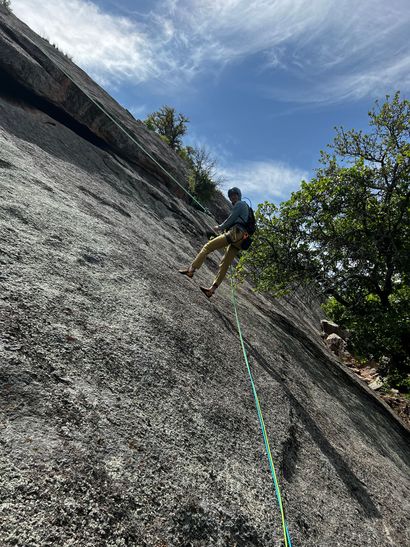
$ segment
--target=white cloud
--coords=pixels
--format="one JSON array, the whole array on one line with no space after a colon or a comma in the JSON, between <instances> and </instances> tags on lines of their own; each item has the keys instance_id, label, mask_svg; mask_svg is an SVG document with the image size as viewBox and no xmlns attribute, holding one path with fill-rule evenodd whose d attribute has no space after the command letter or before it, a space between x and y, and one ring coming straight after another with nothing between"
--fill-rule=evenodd
<instances>
[{"instance_id":1,"label":"white cloud","mask_svg":"<svg viewBox=\"0 0 410 547\"><path fill-rule=\"evenodd\" d=\"M71 55L74 61L105 85L119 79L130 78L137 82L161 76L161 68L156 59L155 48L144 27L124 17L115 16L105 13L97 5L85 0L53 0L53 2L39 2L35 0L13 0L13 12L39 34L46 37L63 51Z\"/></svg>"},{"instance_id":2,"label":"white cloud","mask_svg":"<svg viewBox=\"0 0 410 547\"><path fill-rule=\"evenodd\" d=\"M258 53L262 54L261 68L274 73L278 70L286 71L293 79L293 85L279 86L276 78L268 90L275 98L304 102L338 101L348 98L359 98L367 95L376 96L395 89L410 90L408 67L410 63L410 52L408 46L408 29L410 25L410 8L407 0L392 0L388 3L383 0L341 0L336 3L332 0L260 0L250 2L246 0L188 0L180 0L173 16L189 36L192 50L191 58L196 69L206 66L209 62L228 63Z\"/></svg>"},{"instance_id":3,"label":"white cloud","mask_svg":"<svg viewBox=\"0 0 410 547\"><path fill-rule=\"evenodd\" d=\"M299 188L302 179L308 180L308 172L304 170L290 166L282 162L271 160L264 161L245 161L223 169L220 172L225 179L223 186L224 191L233 186L237 186L241 189L243 196L250 198L254 205L262 202L266 200L273 202L279 202L289 198L291 193Z\"/></svg>"},{"instance_id":4,"label":"white cloud","mask_svg":"<svg viewBox=\"0 0 410 547\"><path fill-rule=\"evenodd\" d=\"M341 0L336 3L332 0L256 0L180 0L177 4L172 0L163 0L163 11L170 14L174 21L176 36L182 33L184 42L190 45L185 50L186 66L190 65L190 76L212 64L224 65L258 53L262 54L261 67L268 71L286 70L295 79L288 96L289 87L278 87L276 81L271 86L270 91L276 99L287 99L312 102L340 100L378 94L390 89L409 90L408 67L410 56L408 45L408 29L410 25L410 11L408 0L392 0L388 3L383 0Z\"/></svg>"},{"instance_id":5,"label":"white cloud","mask_svg":"<svg viewBox=\"0 0 410 547\"><path fill-rule=\"evenodd\" d=\"M410 9L406 0L393 0L387 4L381 0L365 0L355 5L349 0L343 0L316 33L302 40L290 41L287 45L287 69L295 78L293 85L286 88L286 99L290 101L315 103L322 102L332 102L365 97L378 97L398 89L405 92L410 90L409 68L410 64L410 51L408 47L408 30L410 23ZM277 99L284 97L284 88L270 88L266 93Z\"/></svg>"},{"instance_id":6,"label":"white cloud","mask_svg":"<svg viewBox=\"0 0 410 547\"><path fill-rule=\"evenodd\" d=\"M250 2L246 0L180 0L177 5L171 0L164 0L162 10L172 14L182 39L189 45L189 53L192 61L199 66L210 61L227 62L271 48L291 38L310 33L323 22L330 7L329 0L317 0L313 3L309 0L262 0Z\"/></svg>"},{"instance_id":7,"label":"white cloud","mask_svg":"<svg viewBox=\"0 0 410 547\"><path fill-rule=\"evenodd\" d=\"M131 11L128 17L115 16L104 11L89 0L56 0L49 2L34 0L13 0L13 11L36 31L47 36L99 81L112 84L125 79L135 82L162 82L159 89L178 84L188 84L197 76L253 56L258 70L264 70L271 83L266 93L276 98L301 102L319 102L352 99L396 89L409 90L408 70L410 62L408 43L408 29L410 25L410 11L408 0L338 0L221 0L153 0L149 10L143 14ZM287 74L287 84L280 84L281 79L274 76L279 72Z\"/></svg>"},{"instance_id":8,"label":"white cloud","mask_svg":"<svg viewBox=\"0 0 410 547\"><path fill-rule=\"evenodd\" d=\"M366 72L354 72L348 75L337 77L328 84L323 86L323 90L317 90L316 94L316 98L322 101L328 101L337 95L341 100L346 99L357 99L368 95L376 97L381 97L385 92L389 91L393 92L399 88L404 91L410 90L410 55L392 59L390 65L382 66L373 66Z\"/></svg>"}]
</instances>

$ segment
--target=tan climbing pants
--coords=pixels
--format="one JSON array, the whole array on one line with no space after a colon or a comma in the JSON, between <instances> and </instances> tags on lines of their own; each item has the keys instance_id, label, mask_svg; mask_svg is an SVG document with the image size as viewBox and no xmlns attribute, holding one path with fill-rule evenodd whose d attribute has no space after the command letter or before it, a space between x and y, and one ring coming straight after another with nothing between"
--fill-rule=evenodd
<instances>
[{"instance_id":1,"label":"tan climbing pants","mask_svg":"<svg viewBox=\"0 0 410 547\"><path fill-rule=\"evenodd\" d=\"M219 265L219 269L213 283L218 286L220 285L226 274L229 267L238 253L244 236L244 232L236 226L235 226L226 233L218 236L212 239L207 243L203 247L196 257L192 264L193 268L198 269L201 267L207 255L215 250L223 248L227 246L225 253Z\"/></svg>"}]
</instances>

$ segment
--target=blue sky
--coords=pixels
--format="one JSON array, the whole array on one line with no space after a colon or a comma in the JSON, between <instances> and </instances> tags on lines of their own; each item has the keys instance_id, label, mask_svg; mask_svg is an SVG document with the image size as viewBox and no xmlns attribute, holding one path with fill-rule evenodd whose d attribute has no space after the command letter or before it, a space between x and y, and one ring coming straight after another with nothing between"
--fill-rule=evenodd
<instances>
[{"instance_id":1,"label":"blue sky","mask_svg":"<svg viewBox=\"0 0 410 547\"><path fill-rule=\"evenodd\" d=\"M186 144L205 145L217 159L220 173L225 179L224 188L237 184L255 204L266 200L280 202L299 186L301 179L313 177L320 153L333 138L335 125L358 129L367 127L367 113L374 101L398 90L408 99L410 88L410 0L133 0L56 0L40 3L36 0L11 0L13 11L34 30L55 43L140 120L167 103L191 119Z\"/></svg>"}]
</instances>

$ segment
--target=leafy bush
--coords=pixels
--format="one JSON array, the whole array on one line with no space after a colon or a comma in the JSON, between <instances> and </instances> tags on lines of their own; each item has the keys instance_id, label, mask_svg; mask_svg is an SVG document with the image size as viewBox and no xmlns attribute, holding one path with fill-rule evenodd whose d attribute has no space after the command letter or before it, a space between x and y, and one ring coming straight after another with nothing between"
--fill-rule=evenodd
<instances>
[{"instance_id":1,"label":"leafy bush","mask_svg":"<svg viewBox=\"0 0 410 547\"><path fill-rule=\"evenodd\" d=\"M184 147L182 142L182 138L187 132L187 128L186 124L190 121L183 114L177 113L174 108L165 105L158 111L151 113L144 122L148 129L156 132L164 142L170 146L188 165L190 172L188 182L190 191L200 199L206 202L211 198L219 184L220 180L216 173L216 161L205 147L194 147L190 146Z\"/></svg>"},{"instance_id":2,"label":"leafy bush","mask_svg":"<svg viewBox=\"0 0 410 547\"><path fill-rule=\"evenodd\" d=\"M190 190L199 198L207 202L211 198L221 181L217 176L215 166L216 168L216 161L204 147L197 148L193 147L188 147L185 149L186 159L191 169L191 174L189 178L189 182Z\"/></svg>"},{"instance_id":3,"label":"leafy bush","mask_svg":"<svg viewBox=\"0 0 410 547\"><path fill-rule=\"evenodd\" d=\"M179 151L182 147L182 137L187 133L187 128L186 124L190 121L182 114L177 114L174 108L165 105L158 111L151 113L144 121L145 125L151 130L156 132L172 149Z\"/></svg>"}]
</instances>

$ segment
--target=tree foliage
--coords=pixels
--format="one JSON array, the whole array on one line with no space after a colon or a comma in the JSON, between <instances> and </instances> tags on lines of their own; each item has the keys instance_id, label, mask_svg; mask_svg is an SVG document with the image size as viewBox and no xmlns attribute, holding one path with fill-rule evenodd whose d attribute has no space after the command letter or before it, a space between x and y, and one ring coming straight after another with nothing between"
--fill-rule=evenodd
<instances>
[{"instance_id":1,"label":"tree foliage","mask_svg":"<svg viewBox=\"0 0 410 547\"><path fill-rule=\"evenodd\" d=\"M204 147L183 146L182 136L186 136L188 119L181 113L177 114L174 108L165 105L158 111L154 112L148 116L144 122L148 128L158 133L163 140L187 163L190 173L188 182L191 192L204 201L208 201L214 193L220 181L216 171L216 161L208 150Z\"/></svg>"},{"instance_id":2,"label":"tree foliage","mask_svg":"<svg viewBox=\"0 0 410 547\"><path fill-rule=\"evenodd\" d=\"M186 153L186 157L191 169L191 173L189 181L190 189L201 199L206 201L210 199L220 182L219 178L216 171L216 161L205 147L191 147L189 146L185 148Z\"/></svg>"},{"instance_id":3,"label":"tree foliage","mask_svg":"<svg viewBox=\"0 0 410 547\"><path fill-rule=\"evenodd\" d=\"M148 128L158 133L165 142L173 149L177 151L182 149L182 138L187 132L187 124L190 120L180 113L178 115L173 107L165 105L158 111L151 113L144 122Z\"/></svg>"},{"instance_id":4,"label":"tree foliage","mask_svg":"<svg viewBox=\"0 0 410 547\"><path fill-rule=\"evenodd\" d=\"M385 360L387 371L407 371L410 363L410 292L409 287L410 255L410 104L397 93L393 98L387 97L384 104L375 106L370 113L370 132L336 129L336 135L330 152L321 152L321 165L311 182L302 182L300 189L278 207L267 202L258 208L258 236L250 252L242 257L239 270L243 274L247 270L253 278L257 288L280 296L302 285L316 285L328 298L327 309L333 316L352 330L355 349L361 354Z\"/></svg>"}]
</instances>

